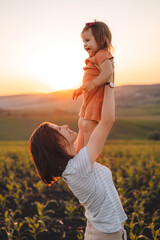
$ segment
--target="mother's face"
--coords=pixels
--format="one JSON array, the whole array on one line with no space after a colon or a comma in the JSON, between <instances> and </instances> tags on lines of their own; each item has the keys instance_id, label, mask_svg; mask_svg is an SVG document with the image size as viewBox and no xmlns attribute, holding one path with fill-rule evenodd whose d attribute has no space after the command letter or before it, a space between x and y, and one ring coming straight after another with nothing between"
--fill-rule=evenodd
<instances>
[{"instance_id":1,"label":"mother's face","mask_svg":"<svg viewBox=\"0 0 160 240\"><path fill-rule=\"evenodd\" d=\"M74 144L75 141L77 137L77 133L69 129L68 125L64 125L60 126L55 124L51 124L50 122L49 126L55 129L62 135L66 138L70 145Z\"/></svg>"}]
</instances>

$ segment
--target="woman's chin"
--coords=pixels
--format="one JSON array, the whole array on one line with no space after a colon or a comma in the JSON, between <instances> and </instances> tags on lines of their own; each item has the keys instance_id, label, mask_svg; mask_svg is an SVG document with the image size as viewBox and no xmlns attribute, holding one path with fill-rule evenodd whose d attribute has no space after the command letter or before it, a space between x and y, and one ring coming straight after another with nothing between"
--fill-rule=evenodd
<instances>
[{"instance_id":1,"label":"woman's chin","mask_svg":"<svg viewBox=\"0 0 160 240\"><path fill-rule=\"evenodd\" d=\"M78 135L75 131L74 134L75 135L74 138L75 138L74 141L76 141Z\"/></svg>"},{"instance_id":2,"label":"woman's chin","mask_svg":"<svg viewBox=\"0 0 160 240\"><path fill-rule=\"evenodd\" d=\"M75 132L74 131L74 135L73 142L74 140L74 145L76 145L77 139L78 134Z\"/></svg>"}]
</instances>

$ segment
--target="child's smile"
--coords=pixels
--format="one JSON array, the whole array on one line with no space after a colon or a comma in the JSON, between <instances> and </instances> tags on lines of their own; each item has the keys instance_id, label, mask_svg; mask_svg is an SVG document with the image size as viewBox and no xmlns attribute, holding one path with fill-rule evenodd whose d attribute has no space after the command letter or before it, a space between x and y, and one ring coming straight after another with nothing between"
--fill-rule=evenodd
<instances>
[{"instance_id":1,"label":"child's smile","mask_svg":"<svg viewBox=\"0 0 160 240\"><path fill-rule=\"evenodd\" d=\"M88 30L84 31L82 36L84 44L84 48L88 53L90 57L94 56L97 53L98 49L98 45L92 33L92 31L90 27Z\"/></svg>"}]
</instances>

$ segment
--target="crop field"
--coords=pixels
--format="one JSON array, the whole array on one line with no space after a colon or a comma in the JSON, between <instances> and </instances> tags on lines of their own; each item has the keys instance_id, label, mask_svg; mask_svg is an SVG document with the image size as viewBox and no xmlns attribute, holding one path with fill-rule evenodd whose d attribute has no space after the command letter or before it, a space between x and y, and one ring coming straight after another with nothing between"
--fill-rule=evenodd
<instances>
[{"instance_id":1,"label":"crop field","mask_svg":"<svg viewBox=\"0 0 160 240\"><path fill-rule=\"evenodd\" d=\"M49 187L44 185L37 176L36 171L29 155L28 148L28 142L0 142L0 240L12 239L27 240L50 240L52 239L57 240L61 239L66 240L78 240L83 239L86 221L84 214L84 209L70 191L65 183L61 180ZM131 141L109 140L105 146L98 161L111 169L113 175L113 179L117 189L128 218L125 225L127 231L128 239L134 240L141 239L156 240L160 239L160 203L159 199L160 193L160 142L156 141L145 141L143 140Z\"/></svg>"}]
</instances>

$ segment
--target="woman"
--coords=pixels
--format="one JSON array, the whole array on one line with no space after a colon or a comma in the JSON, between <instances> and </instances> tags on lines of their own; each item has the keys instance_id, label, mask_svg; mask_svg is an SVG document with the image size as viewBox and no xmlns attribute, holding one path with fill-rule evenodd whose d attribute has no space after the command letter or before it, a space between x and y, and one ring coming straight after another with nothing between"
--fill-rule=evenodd
<instances>
[{"instance_id":1,"label":"woman","mask_svg":"<svg viewBox=\"0 0 160 240\"><path fill-rule=\"evenodd\" d=\"M75 144L74 144L78 134L70 130L67 125L60 126L49 123L42 123L33 133L29 142L29 148L39 176L45 184L49 185L56 181L58 178L62 177L74 194L84 206L86 211L85 215L88 221L85 233L85 240L119 240L126 239L126 233L123 227L123 223L127 218L112 180L112 176L110 170L104 166L95 162L103 147L113 124L115 117L114 90L108 85L105 86L101 118L101 120L92 133L87 146L81 149L77 155L76 153Z\"/></svg>"}]
</instances>

